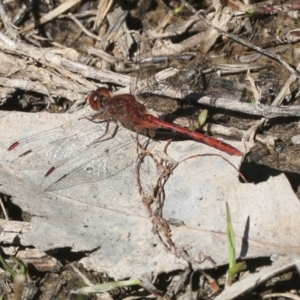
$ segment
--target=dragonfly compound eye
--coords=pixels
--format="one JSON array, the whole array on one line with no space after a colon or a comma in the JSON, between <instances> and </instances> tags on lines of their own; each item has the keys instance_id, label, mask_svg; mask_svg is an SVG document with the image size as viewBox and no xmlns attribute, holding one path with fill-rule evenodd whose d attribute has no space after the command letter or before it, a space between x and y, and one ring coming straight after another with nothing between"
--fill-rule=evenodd
<instances>
[{"instance_id":1,"label":"dragonfly compound eye","mask_svg":"<svg viewBox=\"0 0 300 300\"><path fill-rule=\"evenodd\" d=\"M105 105L107 101L111 98L110 91L106 88L99 88L96 90L91 92L88 96L88 102L92 109L96 111L100 111Z\"/></svg>"}]
</instances>

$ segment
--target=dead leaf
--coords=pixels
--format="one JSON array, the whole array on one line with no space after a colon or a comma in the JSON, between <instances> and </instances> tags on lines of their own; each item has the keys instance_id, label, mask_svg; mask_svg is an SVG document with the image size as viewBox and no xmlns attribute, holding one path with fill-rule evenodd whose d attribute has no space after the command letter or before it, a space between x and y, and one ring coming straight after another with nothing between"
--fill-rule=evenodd
<instances>
[{"instance_id":1,"label":"dead leaf","mask_svg":"<svg viewBox=\"0 0 300 300\"><path fill-rule=\"evenodd\" d=\"M157 237L153 234L151 221L137 191L133 164L125 169L104 180L75 185L66 189L47 192L41 190L40 182L43 172L37 173L31 171L23 172L3 166L0 173L1 192L11 195L14 203L32 215L32 226L29 232L19 235L21 244L30 244L44 251L64 247L71 247L73 251L95 251L81 261L87 267L101 272L105 271L116 280L149 272L159 273L185 268L188 262L166 250ZM282 254L300 253L299 242L295 237L300 224L299 216L300 210L299 203L288 181L284 175L272 177L267 181L256 185L239 182L237 171L219 156L199 156L180 163L171 176L165 187L166 199L162 210L164 219L178 219L181 226L171 226L172 239L178 249L185 249L190 258L194 259L194 267L199 267L198 261L200 252L210 256L219 265L228 263L228 257L226 241L226 223L225 202L229 202L237 246L237 253L244 258ZM59 115L14 113L2 113L0 119L3 137L0 150L0 157L3 158L6 150L12 142L62 124L76 117L64 114ZM172 142L168 150L168 155L178 162L190 155L220 152L207 146L193 141ZM153 179L157 174L151 160L145 160L141 173L144 186L151 192ZM127 156L126 151L136 156L136 147L133 142L134 148L126 148L116 159L120 161ZM241 158L228 156L222 153L234 166L239 167ZM164 146L165 142L156 142L153 149L160 153ZM131 138L125 130L120 130L119 140ZM213 267L209 262L201 263L202 268ZM105 142L105 147L110 147L112 139ZM231 143L240 148L241 143ZM111 163L107 155L105 163Z\"/></svg>"}]
</instances>

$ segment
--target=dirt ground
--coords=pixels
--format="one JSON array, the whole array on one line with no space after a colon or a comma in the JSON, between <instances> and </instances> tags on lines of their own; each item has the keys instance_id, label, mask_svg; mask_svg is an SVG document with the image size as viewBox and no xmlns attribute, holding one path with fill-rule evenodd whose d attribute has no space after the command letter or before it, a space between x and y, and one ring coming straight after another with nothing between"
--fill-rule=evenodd
<instances>
[{"instance_id":1,"label":"dirt ground","mask_svg":"<svg viewBox=\"0 0 300 300\"><path fill-rule=\"evenodd\" d=\"M148 109L183 126L194 126L197 130L197 117L205 108L209 112L202 130L209 135L222 136L230 140L247 141L251 146L243 161L240 170L248 182L258 183L283 172L287 176L296 195L300 198L299 121L300 113L292 109L299 107L299 62L300 50L298 42L300 38L299 19L300 1L281 1L246 3L232 0L224 1L153 1L149 0L129 1L92 1L6 1L1 12L2 32L15 41L22 41L23 45L32 45L38 49L52 49L86 65L122 74L133 75L129 90L144 93L143 98ZM73 253L71 249L58 249L56 253L47 253L44 257L29 262L24 259L28 273L23 293L18 294L17 284L13 285L11 277L6 274L1 281L0 289L4 299L14 294L15 299L211 299L224 289L226 266L208 270L180 270L171 274L161 274L150 282L154 285L148 289L137 286L120 288L104 294L78 295L69 292L86 285L85 276L94 285L110 281L107 276L83 269L77 262L90 253ZM34 73L33 66L47 70L47 66L29 55L25 46L14 53L3 46L0 51L15 56L19 67L8 64L2 78L16 79L13 81L0 80L2 88L0 110L63 112L80 104L75 98L58 87L39 92L40 86L29 86L22 88L21 80L30 80L36 83L51 86L52 72L41 74L43 81ZM292 267L255 288L239 299L262 299L266 294L279 293L276 298L299 298L299 274L296 268ZM150 82L146 91L136 87L134 83L169 67L174 67L180 70L176 76L164 81L165 86L173 86L179 96L175 99L162 93L162 97L150 96L151 89L162 82ZM72 92L84 99L93 86L91 82L102 82L99 78L77 74L70 75L67 71L58 75L58 81L71 78L80 82L78 89ZM9 197L3 195L4 203L10 220L30 222L30 215L12 203ZM233 105L211 101L210 105L184 97L192 91L215 98L221 96L233 101ZM270 265L270 257L251 260L248 264L254 270ZM114 92L125 85L111 78L106 84ZM216 123L230 130L213 130ZM180 283L174 288L174 277ZM3 244L3 252L10 247ZM152 57L163 57L160 61ZM14 264L6 255L9 263ZM144 61L145 57L153 60ZM143 74L140 69L147 70ZM277 109L284 106L284 110Z\"/></svg>"}]
</instances>

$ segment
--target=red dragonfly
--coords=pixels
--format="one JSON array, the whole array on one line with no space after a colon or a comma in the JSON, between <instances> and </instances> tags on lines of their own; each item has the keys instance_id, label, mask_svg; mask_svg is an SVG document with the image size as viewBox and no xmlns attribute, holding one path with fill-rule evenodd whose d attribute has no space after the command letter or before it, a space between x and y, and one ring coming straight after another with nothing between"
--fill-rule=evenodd
<instances>
[{"instance_id":1,"label":"red dragonfly","mask_svg":"<svg viewBox=\"0 0 300 300\"><path fill-rule=\"evenodd\" d=\"M20 169L44 169L48 167L41 184L46 190L55 190L69 187L80 183L98 181L109 177L132 165L135 160L133 143L132 139L120 141L117 136L111 139L115 146L110 145L108 150L102 137L107 136L108 124L104 130L102 123L92 123L85 118L78 121L76 126L68 134L68 124L33 137L29 137L14 143L8 148L6 159L7 163ZM230 145L216 139L197 132L192 131L174 124L166 122L147 113L146 107L137 101L133 95L125 94L112 97L109 90L105 88L99 88L90 93L87 98L90 105L97 113L90 118L91 121L100 120L113 121L118 121L126 128L139 133L159 129L165 129L188 136L195 140L216 148L231 155L242 156L242 152ZM122 155L122 160L117 159ZM104 134L98 134L103 130Z\"/></svg>"},{"instance_id":2,"label":"red dragonfly","mask_svg":"<svg viewBox=\"0 0 300 300\"><path fill-rule=\"evenodd\" d=\"M88 97L88 101L92 109L99 112L90 119L94 120L98 119L103 120L112 120L120 122L124 127L139 133L148 130L161 129L172 130L173 132L182 134L192 138L193 139L213 147L230 155L243 156L242 152L234 147L226 143L198 132L193 131L179 126L175 124L166 122L148 113L145 106L136 100L134 96L130 94L116 95L118 96L111 97L110 91L106 88L98 88L98 89L90 93Z\"/></svg>"}]
</instances>

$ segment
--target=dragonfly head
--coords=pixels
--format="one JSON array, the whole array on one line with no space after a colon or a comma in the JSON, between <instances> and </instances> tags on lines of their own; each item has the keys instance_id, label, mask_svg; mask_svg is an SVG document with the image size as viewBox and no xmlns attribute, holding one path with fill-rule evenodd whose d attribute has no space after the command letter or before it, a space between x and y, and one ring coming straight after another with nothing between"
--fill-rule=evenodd
<instances>
[{"instance_id":1,"label":"dragonfly head","mask_svg":"<svg viewBox=\"0 0 300 300\"><path fill-rule=\"evenodd\" d=\"M109 90L106 88L101 87L96 90L95 90L90 93L89 94L87 98L89 104L93 110L98 111L99 111L105 107L107 102L111 99L111 95Z\"/></svg>"}]
</instances>

